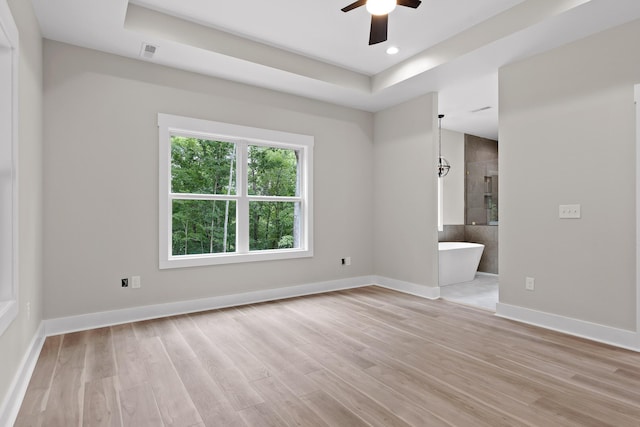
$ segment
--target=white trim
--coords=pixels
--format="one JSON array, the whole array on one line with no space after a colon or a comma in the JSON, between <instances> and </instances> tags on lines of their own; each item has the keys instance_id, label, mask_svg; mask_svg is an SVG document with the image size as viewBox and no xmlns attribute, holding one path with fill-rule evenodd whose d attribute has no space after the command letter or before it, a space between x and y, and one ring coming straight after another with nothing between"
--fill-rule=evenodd
<instances>
[{"instance_id":1,"label":"white trim","mask_svg":"<svg viewBox=\"0 0 640 427\"><path fill-rule=\"evenodd\" d=\"M503 303L498 303L496 309L496 316L556 331L575 336L616 346L635 351L640 351L640 346L638 345L637 334L633 331L625 330L585 321L521 307Z\"/></svg>"},{"instance_id":2,"label":"white trim","mask_svg":"<svg viewBox=\"0 0 640 427\"><path fill-rule=\"evenodd\" d=\"M477 271L475 275L486 276L498 278L499 276L499 274L489 273L485 272L481 272Z\"/></svg>"},{"instance_id":3,"label":"white trim","mask_svg":"<svg viewBox=\"0 0 640 427\"><path fill-rule=\"evenodd\" d=\"M312 136L191 118L187 117L158 113L159 145L159 268L163 269L248 262L313 257L313 155L314 137ZM171 146L170 139L172 135L192 136L205 139L229 141L237 145L236 175L237 195L176 195L171 192ZM236 204L236 252L230 253L203 254L183 256L173 256L171 249L172 242L171 215L173 198L178 199L217 200L235 200ZM293 149L300 153L299 172L300 179L299 196L293 197L268 197L248 195L245 169L248 145L259 145ZM301 217L300 230L300 247L289 249L278 249L262 251L249 251L249 205L250 201L272 201L295 202L300 204Z\"/></svg>"},{"instance_id":4,"label":"white trim","mask_svg":"<svg viewBox=\"0 0 640 427\"><path fill-rule=\"evenodd\" d=\"M634 86L635 113L636 125L636 165L635 169L636 177L636 347L640 349L640 84Z\"/></svg>"},{"instance_id":5,"label":"white trim","mask_svg":"<svg viewBox=\"0 0 640 427\"><path fill-rule=\"evenodd\" d=\"M408 294L434 300L440 298L440 290L439 286L427 286L380 276L375 276L374 279L376 285Z\"/></svg>"},{"instance_id":6,"label":"white trim","mask_svg":"<svg viewBox=\"0 0 640 427\"><path fill-rule=\"evenodd\" d=\"M373 284L373 278L369 276L358 277L315 283L229 295L138 307L45 320L45 334L49 336L144 320L216 309L295 297L366 286Z\"/></svg>"},{"instance_id":7,"label":"white trim","mask_svg":"<svg viewBox=\"0 0 640 427\"><path fill-rule=\"evenodd\" d=\"M50 336L138 321L242 305L277 300L341 290L350 289L374 285L429 299L439 299L439 287L430 287L378 276L360 276L350 278L257 291L177 302L137 307L111 311L93 313L45 320L44 325L45 335Z\"/></svg>"},{"instance_id":8,"label":"white trim","mask_svg":"<svg viewBox=\"0 0 640 427\"><path fill-rule=\"evenodd\" d=\"M36 332L22 360L10 386L4 400L0 406L0 426L12 426L15 421L26 392L29 383L45 340L44 331L44 324L41 323Z\"/></svg>"},{"instance_id":9,"label":"white trim","mask_svg":"<svg viewBox=\"0 0 640 427\"><path fill-rule=\"evenodd\" d=\"M8 44L11 51L10 55L11 77L11 93L9 111L10 116L9 123L0 122L0 129L5 128L10 135L11 167L11 221L11 246L9 250L11 254L10 290L8 294L0 291L0 334L1 336L17 316L19 311L18 298L18 256L19 252L18 248L19 240L18 235L19 225L18 220L19 216L18 181L18 127L19 107L18 103L19 97L18 89L19 67L19 33L8 5L6 1L0 0L0 32ZM4 133L0 135L0 140L7 138ZM5 249L0 248L0 254ZM3 199L0 204L7 202ZM0 111L4 108L0 104ZM5 253L0 255L4 257Z\"/></svg>"}]
</instances>

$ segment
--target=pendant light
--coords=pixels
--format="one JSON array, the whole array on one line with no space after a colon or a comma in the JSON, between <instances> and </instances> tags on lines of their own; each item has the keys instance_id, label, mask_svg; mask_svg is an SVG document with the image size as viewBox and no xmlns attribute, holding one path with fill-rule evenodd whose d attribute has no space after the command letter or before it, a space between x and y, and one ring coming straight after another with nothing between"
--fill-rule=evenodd
<instances>
[{"instance_id":1,"label":"pendant light","mask_svg":"<svg viewBox=\"0 0 640 427\"><path fill-rule=\"evenodd\" d=\"M439 143L438 160L437 169L438 177L441 178L445 177L449 172L451 166L447 160L442 156L441 148L442 130L442 118L444 118L444 114L438 114L439 124Z\"/></svg>"}]
</instances>

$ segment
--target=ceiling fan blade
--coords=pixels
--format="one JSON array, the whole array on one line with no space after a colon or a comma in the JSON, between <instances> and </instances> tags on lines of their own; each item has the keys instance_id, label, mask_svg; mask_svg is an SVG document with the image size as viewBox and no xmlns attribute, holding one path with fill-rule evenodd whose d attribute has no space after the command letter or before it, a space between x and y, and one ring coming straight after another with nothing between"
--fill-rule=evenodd
<instances>
[{"instance_id":1,"label":"ceiling fan blade","mask_svg":"<svg viewBox=\"0 0 640 427\"><path fill-rule=\"evenodd\" d=\"M369 45L371 45L386 41L387 39L388 19L388 15L371 15L371 24Z\"/></svg>"},{"instance_id":2,"label":"ceiling fan blade","mask_svg":"<svg viewBox=\"0 0 640 427\"><path fill-rule=\"evenodd\" d=\"M397 0L397 5L405 6L407 7L414 8L414 9L421 5L421 1L419 0Z\"/></svg>"},{"instance_id":3,"label":"ceiling fan blade","mask_svg":"<svg viewBox=\"0 0 640 427\"><path fill-rule=\"evenodd\" d=\"M367 0L359 0L341 9L343 12L347 12L361 6L365 5Z\"/></svg>"}]
</instances>

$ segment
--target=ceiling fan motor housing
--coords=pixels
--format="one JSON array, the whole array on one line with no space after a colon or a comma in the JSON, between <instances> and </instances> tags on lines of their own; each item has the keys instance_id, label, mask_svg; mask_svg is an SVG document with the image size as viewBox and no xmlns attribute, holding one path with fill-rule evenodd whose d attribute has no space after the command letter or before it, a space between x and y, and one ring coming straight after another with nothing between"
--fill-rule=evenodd
<instances>
[{"instance_id":1,"label":"ceiling fan motor housing","mask_svg":"<svg viewBox=\"0 0 640 427\"><path fill-rule=\"evenodd\" d=\"M371 13L371 23L369 45L377 44L387 40L388 30L388 14L395 9L397 5L416 9L421 4L421 0L358 0L341 9L345 13L361 6L366 5L367 10Z\"/></svg>"}]
</instances>

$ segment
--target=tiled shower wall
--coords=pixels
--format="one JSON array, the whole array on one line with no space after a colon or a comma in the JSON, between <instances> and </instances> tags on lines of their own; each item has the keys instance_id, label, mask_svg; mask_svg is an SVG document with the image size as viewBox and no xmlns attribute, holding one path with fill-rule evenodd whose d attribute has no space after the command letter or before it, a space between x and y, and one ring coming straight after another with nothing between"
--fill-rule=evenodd
<instances>
[{"instance_id":1,"label":"tiled shower wall","mask_svg":"<svg viewBox=\"0 0 640 427\"><path fill-rule=\"evenodd\" d=\"M486 245L477 271L488 273L498 274L498 233L499 227L497 223L498 185L498 145L497 141L471 135L464 134L465 178L465 221L466 225L444 225L444 230L439 233L439 241L454 241L480 243ZM487 225L491 220L494 225Z\"/></svg>"},{"instance_id":2,"label":"tiled shower wall","mask_svg":"<svg viewBox=\"0 0 640 427\"><path fill-rule=\"evenodd\" d=\"M498 218L497 214L498 198L498 142L496 141L472 135L465 134L465 201L465 224L478 225L497 224Z\"/></svg>"},{"instance_id":3,"label":"tiled shower wall","mask_svg":"<svg viewBox=\"0 0 640 427\"><path fill-rule=\"evenodd\" d=\"M477 271L488 273L498 274L498 236L499 226L475 225L444 225L444 230L439 233L439 241L455 241L480 243L485 245L484 251Z\"/></svg>"}]
</instances>

